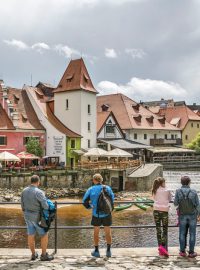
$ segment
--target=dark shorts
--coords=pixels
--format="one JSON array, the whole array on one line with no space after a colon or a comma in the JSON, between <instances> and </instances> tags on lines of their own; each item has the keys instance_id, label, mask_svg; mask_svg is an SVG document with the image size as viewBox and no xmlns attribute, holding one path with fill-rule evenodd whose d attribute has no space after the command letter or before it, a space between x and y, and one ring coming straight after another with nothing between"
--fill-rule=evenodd
<instances>
[{"instance_id":1,"label":"dark shorts","mask_svg":"<svg viewBox=\"0 0 200 270\"><path fill-rule=\"evenodd\" d=\"M112 215L108 215L108 216L100 218L93 216L92 215L91 225L96 226L102 226L100 225L107 226L111 226L112 224Z\"/></svg>"}]
</instances>

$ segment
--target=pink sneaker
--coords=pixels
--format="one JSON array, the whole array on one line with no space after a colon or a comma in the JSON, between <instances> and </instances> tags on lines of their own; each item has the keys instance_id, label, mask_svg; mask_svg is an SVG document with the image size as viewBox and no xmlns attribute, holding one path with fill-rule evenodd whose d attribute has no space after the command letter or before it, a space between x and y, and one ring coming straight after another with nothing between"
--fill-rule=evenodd
<instances>
[{"instance_id":1,"label":"pink sneaker","mask_svg":"<svg viewBox=\"0 0 200 270\"><path fill-rule=\"evenodd\" d=\"M169 257L169 254L167 250L161 245L160 245L158 249L159 251L159 255L160 253L164 256Z\"/></svg>"},{"instance_id":2,"label":"pink sneaker","mask_svg":"<svg viewBox=\"0 0 200 270\"><path fill-rule=\"evenodd\" d=\"M186 257L187 256L186 252L179 252L179 255L182 257Z\"/></svg>"},{"instance_id":3,"label":"pink sneaker","mask_svg":"<svg viewBox=\"0 0 200 270\"><path fill-rule=\"evenodd\" d=\"M190 258L195 258L197 255L197 253L195 252L191 253L187 256Z\"/></svg>"}]
</instances>

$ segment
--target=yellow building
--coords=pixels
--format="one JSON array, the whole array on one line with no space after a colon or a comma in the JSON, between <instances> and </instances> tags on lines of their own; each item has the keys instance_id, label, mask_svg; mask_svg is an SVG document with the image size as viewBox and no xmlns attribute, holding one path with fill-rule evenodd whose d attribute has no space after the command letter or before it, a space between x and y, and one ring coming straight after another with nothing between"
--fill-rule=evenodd
<instances>
[{"instance_id":1,"label":"yellow building","mask_svg":"<svg viewBox=\"0 0 200 270\"><path fill-rule=\"evenodd\" d=\"M160 109L159 114L166 117L166 120L171 124L181 129L182 133L182 144L184 145L190 143L197 135L200 131L200 116L199 116L191 110L185 105L180 105L182 106L168 107Z\"/></svg>"}]
</instances>

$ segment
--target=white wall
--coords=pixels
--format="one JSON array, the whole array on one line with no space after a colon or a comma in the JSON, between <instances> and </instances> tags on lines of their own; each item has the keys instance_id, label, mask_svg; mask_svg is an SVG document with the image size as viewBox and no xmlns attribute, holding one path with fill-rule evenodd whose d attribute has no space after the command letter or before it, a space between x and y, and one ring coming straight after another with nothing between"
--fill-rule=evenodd
<instances>
[{"instance_id":1,"label":"white wall","mask_svg":"<svg viewBox=\"0 0 200 270\"><path fill-rule=\"evenodd\" d=\"M96 146L96 94L87 91L79 90L76 91L68 91L54 94L54 112L57 117L70 129L75 132L79 134L83 137L81 140L81 147L87 149L88 147L88 139L92 148ZM92 123L91 124L91 132L88 132L88 122ZM88 114L88 103L91 107L91 114ZM66 101L68 98L68 110L66 110Z\"/></svg>"},{"instance_id":2,"label":"white wall","mask_svg":"<svg viewBox=\"0 0 200 270\"><path fill-rule=\"evenodd\" d=\"M126 138L141 143L149 145L150 143L150 139L154 139L154 134L156 134L156 139L165 139L165 134L167 134L167 138L170 139L171 139L171 134L175 135L173 136L177 135L177 139L180 138L181 138L181 131L177 131L159 130L144 130L136 129L133 129L129 130L125 130L126 134ZM138 134L137 135L137 139L134 139L134 133ZM147 139L144 139L144 134L147 134Z\"/></svg>"},{"instance_id":3,"label":"white wall","mask_svg":"<svg viewBox=\"0 0 200 270\"><path fill-rule=\"evenodd\" d=\"M120 130L116 124L116 123L113 117L111 116L113 115L109 116L107 120L102 129L98 135L98 138L112 138L116 139L123 138L123 135ZM109 124L110 120L112 123L112 125L116 125L115 128L115 133L113 135L108 133L106 133L106 125Z\"/></svg>"},{"instance_id":4,"label":"white wall","mask_svg":"<svg viewBox=\"0 0 200 270\"><path fill-rule=\"evenodd\" d=\"M66 135L57 130L47 119L42 109L34 98L34 91L33 89L25 88L26 91L33 107L42 125L45 127L46 131L46 154L44 155L51 156L59 156L60 160L60 162L64 162L66 165L66 139L67 141ZM59 148L60 149L62 150L60 152Z\"/></svg>"}]
</instances>

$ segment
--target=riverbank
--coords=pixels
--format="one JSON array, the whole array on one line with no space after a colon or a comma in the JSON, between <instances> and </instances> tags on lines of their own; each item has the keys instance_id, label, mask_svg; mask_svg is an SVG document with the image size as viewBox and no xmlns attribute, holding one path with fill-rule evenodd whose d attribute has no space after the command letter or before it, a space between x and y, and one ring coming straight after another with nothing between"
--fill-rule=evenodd
<instances>
[{"instance_id":1,"label":"riverbank","mask_svg":"<svg viewBox=\"0 0 200 270\"><path fill-rule=\"evenodd\" d=\"M191 269L195 270L200 268L200 256L193 259L178 257L178 247L173 248L169 248L169 253L172 255L168 258L165 258L157 256L157 248L120 248L112 249L113 254L112 258L105 258L105 249L100 250L102 257L97 259L90 256L91 249L66 249L58 250L58 253L53 261L49 262L41 262L40 260L30 261L30 251L26 249L0 249L0 269L3 270L17 269L26 270L32 269L45 270L55 269L64 270L121 270L126 269L133 270L137 269L146 270L146 269L151 270L163 269L167 270ZM200 253L200 247L196 251Z\"/></svg>"},{"instance_id":2,"label":"riverbank","mask_svg":"<svg viewBox=\"0 0 200 270\"><path fill-rule=\"evenodd\" d=\"M86 191L86 189L73 188L69 189L65 188L58 189L54 188L55 189L49 188L40 188L44 191L47 198L54 200L63 199L67 199L69 198L73 199L74 197L78 198L82 198L83 196ZM0 202L20 202L20 199L23 188L19 188L21 189L0 189ZM116 192L115 195L115 199L118 200L132 200L136 197L139 196L143 197L151 198L151 196L150 192L138 192L126 191L122 191L120 192Z\"/></svg>"}]
</instances>

